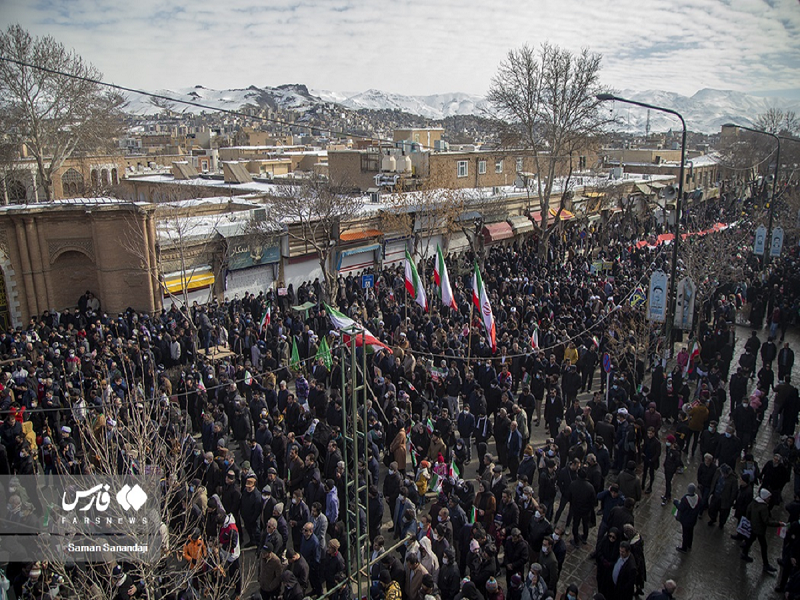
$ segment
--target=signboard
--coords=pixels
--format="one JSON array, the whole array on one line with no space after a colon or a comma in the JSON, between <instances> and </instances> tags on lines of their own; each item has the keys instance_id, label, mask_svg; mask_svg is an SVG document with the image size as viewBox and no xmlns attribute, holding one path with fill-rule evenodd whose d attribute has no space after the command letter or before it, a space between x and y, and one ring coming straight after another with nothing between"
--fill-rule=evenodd
<instances>
[{"instance_id":1,"label":"signboard","mask_svg":"<svg viewBox=\"0 0 800 600\"><path fill-rule=\"evenodd\" d=\"M374 274L365 274L361 276L361 287L365 289L374 288Z\"/></svg>"},{"instance_id":2,"label":"signboard","mask_svg":"<svg viewBox=\"0 0 800 600\"><path fill-rule=\"evenodd\" d=\"M280 262L280 250L279 246L267 246L240 239L230 243L229 247L228 270L238 270L273 263Z\"/></svg>"},{"instance_id":3,"label":"signboard","mask_svg":"<svg viewBox=\"0 0 800 600\"><path fill-rule=\"evenodd\" d=\"M781 253L784 239L784 232L781 227L777 227L773 230L772 234L770 246L770 257L775 258L779 257Z\"/></svg>"},{"instance_id":4,"label":"signboard","mask_svg":"<svg viewBox=\"0 0 800 600\"><path fill-rule=\"evenodd\" d=\"M602 359L602 367L605 373L609 373L611 370L611 359L609 353L604 353Z\"/></svg>"},{"instance_id":5,"label":"signboard","mask_svg":"<svg viewBox=\"0 0 800 600\"><path fill-rule=\"evenodd\" d=\"M288 294L288 288L284 287L279 287L278 290L278 296L287 296Z\"/></svg>"},{"instance_id":6,"label":"signboard","mask_svg":"<svg viewBox=\"0 0 800 600\"><path fill-rule=\"evenodd\" d=\"M693 323L693 318L695 310L696 287L692 280L687 277L678 282L676 290L676 302L674 320L674 327L678 329L687 330L691 330Z\"/></svg>"},{"instance_id":7,"label":"signboard","mask_svg":"<svg viewBox=\"0 0 800 600\"><path fill-rule=\"evenodd\" d=\"M766 228L762 225L756 229L754 241L753 251L754 255L763 256L765 251L766 235Z\"/></svg>"},{"instance_id":8,"label":"signboard","mask_svg":"<svg viewBox=\"0 0 800 600\"><path fill-rule=\"evenodd\" d=\"M601 260L599 261L595 261L591 263L590 268L590 273L591 275L595 275L601 272L602 270L603 265L603 261Z\"/></svg>"},{"instance_id":9,"label":"signboard","mask_svg":"<svg viewBox=\"0 0 800 600\"><path fill-rule=\"evenodd\" d=\"M648 319L654 322L662 323L666 321L667 299L667 276L665 272L659 269L653 272L650 279L648 298Z\"/></svg>"}]
</instances>

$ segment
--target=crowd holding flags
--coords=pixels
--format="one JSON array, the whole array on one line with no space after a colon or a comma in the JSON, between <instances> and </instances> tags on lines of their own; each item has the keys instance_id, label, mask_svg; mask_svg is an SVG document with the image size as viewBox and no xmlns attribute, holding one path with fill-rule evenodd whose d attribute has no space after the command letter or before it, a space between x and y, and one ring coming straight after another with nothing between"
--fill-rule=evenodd
<instances>
[{"instance_id":1,"label":"crowd holding flags","mask_svg":"<svg viewBox=\"0 0 800 600\"><path fill-rule=\"evenodd\" d=\"M483 283L479 268L476 261L473 279L473 303L480 312L483 320L486 331L486 336L490 343L491 348L493 353L497 350L495 320L493 314L489 298L488 293Z\"/></svg>"}]
</instances>

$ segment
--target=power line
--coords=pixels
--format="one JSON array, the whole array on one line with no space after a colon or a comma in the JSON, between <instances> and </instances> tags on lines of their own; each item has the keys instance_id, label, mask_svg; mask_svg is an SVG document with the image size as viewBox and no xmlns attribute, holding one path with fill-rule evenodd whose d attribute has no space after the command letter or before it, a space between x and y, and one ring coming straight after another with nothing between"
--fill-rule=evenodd
<instances>
[{"instance_id":1,"label":"power line","mask_svg":"<svg viewBox=\"0 0 800 600\"><path fill-rule=\"evenodd\" d=\"M334 134L347 137L351 137L394 144L394 141L375 136L371 136L344 131L331 129L322 125L315 126L298 123L293 123L279 119L248 114L235 110L217 107L199 102L174 98L164 95L117 84L110 83L97 79L65 72L39 65L34 65L17 59L0 56L0 61L15 64L19 66L34 69L54 75L65 77L125 92L133 93L165 101L192 106L215 112L227 114L233 116L258 120L264 122L272 123L288 127L298 127L313 131L313 129L324 129Z\"/></svg>"}]
</instances>

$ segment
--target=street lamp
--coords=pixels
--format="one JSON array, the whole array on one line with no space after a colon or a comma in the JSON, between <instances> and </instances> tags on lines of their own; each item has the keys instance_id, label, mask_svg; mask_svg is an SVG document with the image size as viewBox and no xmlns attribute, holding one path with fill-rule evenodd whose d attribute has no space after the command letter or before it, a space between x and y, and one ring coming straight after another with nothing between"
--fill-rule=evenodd
<instances>
[{"instance_id":1,"label":"street lamp","mask_svg":"<svg viewBox=\"0 0 800 600\"><path fill-rule=\"evenodd\" d=\"M685 162L687 130L685 121L682 115L675 110L646 103L622 98L608 93L596 94L597 101L616 101L646 108L674 115L680 120L682 128L680 169L679 171L678 193L676 201L673 248L670 275L668 306L665 328L665 348L664 363L670 357L672 348L672 332L674 317L676 295L678 252L680 240L680 222L682 210L684 181L685 177Z\"/></svg>"},{"instance_id":2,"label":"street lamp","mask_svg":"<svg viewBox=\"0 0 800 600\"><path fill-rule=\"evenodd\" d=\"M766 238L767 244L771 244L772 233L773 225L774 209L778 179L780 161L781 143L781 137L776 134L769 132L731 123L723 125L723 127L732 127L749 131L753 133L770 136L777 142L776 162L773 175L771 199L769 205L767 234ZM765 266L769 261L770 253L769 246L764 249L764 262Z\"/></svg>"}]
</instances>

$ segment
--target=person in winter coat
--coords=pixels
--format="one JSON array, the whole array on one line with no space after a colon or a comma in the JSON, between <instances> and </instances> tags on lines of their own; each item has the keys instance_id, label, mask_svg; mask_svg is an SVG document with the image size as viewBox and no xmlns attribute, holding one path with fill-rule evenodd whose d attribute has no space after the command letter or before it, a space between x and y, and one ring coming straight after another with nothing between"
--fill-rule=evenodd
<instances>
[{"instance_id":1,"label":"person in winter coat","mask_svg":"<svg viewBox=\"0 0 800 600\"><path fill-rule=\"evenodd\" d=\"M258 574L260 591L262 600L272 600L280 586L283 569L280 558L274 552L272 545L268 541L262 548L259 564L259 569Z\"/></svg>"},{"instance_id":2,"label":"person in winter coat","mask_svg":"<svg viewBox=\"0 0 800 600\"><path fill-rule=\"evenodd\" d=\"M533 563L524 584L522 595L522 600L543 600L547 592L547 588L545 583L541 576L541 565Z\"/></svg>"},{"instance_id":3,"label":"person in winter coat","mask_svg":"<svg viewBox=\"0 0 800 600\"><path fill-rule=\"evenodd\" d=\"M570 484L567 492L570 502L571 510L573 514L573 521L572 532L573 536L572 543L576 548L583 544L587 543L588 536L591 523L591 518L597 502L595 490L587 478L587 473L585 468L578 469L578 478ZM579 525L583 524L583 535L579 538Z\"/></svg>"},{"instance_id":4,"label":"person in winter coat","mask_svg":"<svg viewBox=\"0 0 800 600\"><path fill-rule=\"evenodd\" d=\"M638 503L642 498L642 486L638 478L635 473L636 465L635 461L631 460L626 463L625 470L620 473L618 477L618 482L620 493L627 498L632 498Z\"/></svg>"},{"instance_id":5,"label":"person in winter coat","mask_svg":"<svg viewBox=\"0 0 800 600\"><path fill-rule=\"evenodd\" d=\"M623 528L623 536L630 545L632 555L636 561L637 570L636 579L636 591L635 595L639 596L643 594L643 589L647 579L645 554L644 551L644 544L643 540L632 524L626 524Z\"/></svg>"},{"instance_id":6,"label":"person in winter coat","mask_svg":"<svg viewBox=\"0 0 800 600\"><path fill-rule=\"evenodd\" d=\"M654 482L655 472L659 466L661 454L661 443L654 428L649 427L642 448L643 464L642 487L647 495L652 493L652 486ZM648 474L650 479L649 486L647 486Z\"/></svg>"},{"instance_id":7,"label":"person in winter coat","mask_svg":"<svg viewBox=\"0 0 800 600\"><path fill-rule=\"evenodd\" d=\"M727 520L737 495L737 477L728 464L722 464L715 473L711 485L711 494L709 502L708 511L709 519L708 526L711 527L718 521L719 530L723 528Z\"/></svg>"},{"instance_id":8,"label":"person in winter coat","mask_svg":"<svg viewBox=\"0 0 800 600\"><path fill-rule=\"evenodd\" d=\"M484 600L484 597L478 589L475 583L471 581L466 581L463 585L459 594L455 598L455 600Z\"/></svg>"},{"instance_id":9,"label":"person in winter coat","mask_svg":"<svg viewBox=\"0 0 800 600\"><path fill-rule=\"evenodd\" d=\"M515 574L523 576L525 567L529 560L529 546L522 536L520 529L514 528L510 531L510 535L505 541L505 550L504 561L508 586L511 587L511 579Z\"/></svg>"},{"instance_id":10,"label":"person in winter coat","mask_svg":"<svg viewBox=\"0 0 800 600\"><path fill-rule=\"evenodd\" d=\"M664 507L672 496L672 480L678 469L683 467L681 449L677 446L675 436L669 435L666 440L666 454L664 464L666 488L665 493L661 499L661 505Z\"/></svg>"},{"instance_id":11,"label":"person in winter coat","mask_svg":"<svg viewBox=\"0 0 800 600\"><path fill-rule=\"evenodd\" d=\"M701 504L699 495L696 492L696 486L690 483L687 487L687 492L680 501L674 499L673 503L677 510L676 519L680 522L682 529L682 545L676 548L677 552L686 553L691 550L693 539L694 530L701 511Z\"/></svg>"},{"instance_id":12,"label":"person in winter coat","mask_svg":"<svg viewBox=\"0 0 800 600\"><path fill-rule=\"evenodd\" d=\"M302 600L304 596L303 590L294 574L288 570L283 572L281 579L283 586L282 597L281 595L282 600Z\"/></svg>"},{"instance_id":13,"label":"person in winter coat","mask_svg":"<svg viewBox=\"0 0 800 600\"><path fill-rule=\"evenodd\" d=\"M757 539L761 550L762 564L763 572L768 573L774 573L778 570L769 563L767 541L766 536L767 528L771 526L777 526L783 524L770 518L769 509L769 502L771 494L769 490L765 488L761 488L758 495L753 502L751 502L746 511L746 516L749 520L751 525L751 535L746 541L741 555L741 559L746 562L753 562L753 558L749 556L749 551Z\"/></svg>"},{"instance_id":14,"label":"person in winter coat","mask_svg":"<svg viewBox=\"0 0 800 600\"><path fill-rule=\"evenodd\" d=\"M612 570L619 556L619 547L621 542L619 529L611 528L603 539L599 542L597 551L595 555L595 560L597 564L596 574L598 591L607 598L613 598L614 584L612 578Z\"/></svg>"},{"instance_id":15,"label":"person in winter coat","mask_svg":"<svg viewBox=\"0 0 800 600\"><path fill-rule=\"evenodd\" d=\"M441 560L437 583L441 596L441 600L454 600L460 589L460 585L461 577L456 559L454 548L447 548Z\"/></svg>"}]
</instances>

